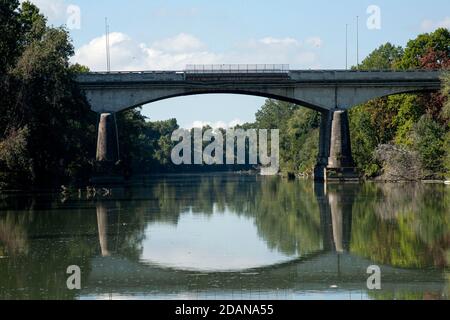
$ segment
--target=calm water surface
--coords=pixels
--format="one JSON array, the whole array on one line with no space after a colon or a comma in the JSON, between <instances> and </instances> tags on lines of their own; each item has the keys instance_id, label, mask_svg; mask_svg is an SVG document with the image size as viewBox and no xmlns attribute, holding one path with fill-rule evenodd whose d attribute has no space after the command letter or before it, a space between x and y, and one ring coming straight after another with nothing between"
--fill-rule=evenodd
<instances>
[{"instance_id":1,"label":"calm water surface","mask_svg":"<svg viewBox=\"0 0 450 320\"><path fill-rule=\"evenodd\" d=\"M316 184L310 181L291 182L276 178L230 175L190 175L154 178L141 185L113 190L112 195L60 194L19 195L7 194L0 195L0 299L356 299L448 299L450 291L450 274L447 269L450 258L450 187L442 185L404 184ZM82 272L82 290L73 292L67 289L67 266L78 265ZM378 264L382 274L382 291L367 290L367 267Z\"/></svg>"}]
</instances>

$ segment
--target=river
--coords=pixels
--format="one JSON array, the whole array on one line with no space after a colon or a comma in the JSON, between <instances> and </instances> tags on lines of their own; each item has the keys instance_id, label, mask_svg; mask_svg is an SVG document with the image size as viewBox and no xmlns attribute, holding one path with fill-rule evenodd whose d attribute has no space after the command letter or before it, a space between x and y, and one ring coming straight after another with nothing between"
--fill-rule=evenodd
<instances>
[{"instance_id":1,"label":"river","mask_svg":"<svg viewBox=\"0 0 450 320\"><path fill-rule=\"evenodd\" d=\"M280 178L243 175L210 174L156 177L125 187L89 194L76 191L70 194L49 193L29 194L5 193L0 195L0 299L289 299L448 299L450 291L450 187L438 184L319 184L312 181L288 181ZM67 283L69 266L80 267L81 289L69 290ZM368 288L369 266L378 266L381 290Z\"/></svg>"}]
</instances>

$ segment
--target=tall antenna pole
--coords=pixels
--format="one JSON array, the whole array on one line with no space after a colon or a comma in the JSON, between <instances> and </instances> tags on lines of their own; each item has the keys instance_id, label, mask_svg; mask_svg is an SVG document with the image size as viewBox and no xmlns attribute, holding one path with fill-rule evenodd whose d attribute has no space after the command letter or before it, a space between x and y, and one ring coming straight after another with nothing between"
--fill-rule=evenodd
<instances>
[{"instance_id":1,"label":"tall antenna pole","mask_svg":"<svg viewBox=\"0 0 450 320\"><path fill-rule=\"evenodd\" d=\"M110 37L109 39L110 30L108 22L108 18L106 16L105 21L105 29L106 47L107 73L111 72L111 68L110 49ZM116 113L113 113L114 122L116 134L117 153L117 157L120 162L120 146L118 134L118 129L117 122Z\"/></svg>"},{"instance_id":2,"label":"tall antenna pole","mask_svg":"<svg viewBox=\"0 0 450 320\"><path fill-rule=\"evenodd\" d=\"M105 18L105 24L106 50L106 56L107 72L109 72L111 71L110 54L110 50L109 33L109 29L108 20L109 19Z\"/></svg>"},{"instance_id":3,"label":"tall antenna pole","mask_svg":"<svg viewBox=\"0 0 450 320\"><path fill-rule=\"evenodd\" d=\"M359 16L357 16L357 68L359 71Z\"/></svg>"},{"instance_id":4,"label":"tall antenna pole","mask_svg":"<svg viewBox=\"0 0 450 320\"><path fill-rule=\"evenodd\" d=\"M346 32L345 49L345 58L346 60L345 65L345 69L348 70L348 24L346 24Z\"/></svg>"}]
</instances>

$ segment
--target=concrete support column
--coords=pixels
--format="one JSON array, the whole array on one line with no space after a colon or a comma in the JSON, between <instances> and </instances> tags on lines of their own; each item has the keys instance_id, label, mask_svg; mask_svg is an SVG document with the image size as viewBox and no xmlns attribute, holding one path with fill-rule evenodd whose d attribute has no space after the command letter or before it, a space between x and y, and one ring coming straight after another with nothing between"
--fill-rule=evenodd
<instances>
[{"instance_id":1,"label":"concrete support column","mask_svg":"<svg viewBox=\"0 0 450 320\"><path fill-rule=\"evenodd\" d=\"M321 115L320 135L319 146L319 153L314 175L315 180L320 181L325 181L325 170L328 164L329 157L330 153L331 129L332 126L333 112L329 111L323 111Z\"/></svg>"},{"instance_id":2,"label":"concrete support column","mask_svg":"<svg viewBox=\"0 0 450 320\"><path fill-rule=\"evenodd\" d=\"M114 115L110 113L105 113L100 115L100 119L98 129L98 137L97 146L96 161L103 163L115 163L119 160L117 140L117 133Z\"/></svg>"},{"instance_id":3,"label":"concrete support column","mask_svg":"<svg viewBox=\"0 0 450 320\"><path fill-rule=\"evenodd\" d=\"M351 144L350 131L347 111L340 111L342 110L333 112L332 128L331 131L330 149L330 153L328 161L328 169L352 168L354 167L354 163L352 155Z\"/></svg>"},{"instance_id":4,"label":"concrete support column","mask_svg":"<svg viewBox=\"0 0 450 320\"><path fill-rule=\"evenodd\" d=\"M349 122L347 111L338 110L336 111L326 111L322 112L322 118L320 130L319 152L318 159L314 174L315 181L355 181L359 180L359 175L355 167L352 154Z\"/></svg>"}]
</instances>

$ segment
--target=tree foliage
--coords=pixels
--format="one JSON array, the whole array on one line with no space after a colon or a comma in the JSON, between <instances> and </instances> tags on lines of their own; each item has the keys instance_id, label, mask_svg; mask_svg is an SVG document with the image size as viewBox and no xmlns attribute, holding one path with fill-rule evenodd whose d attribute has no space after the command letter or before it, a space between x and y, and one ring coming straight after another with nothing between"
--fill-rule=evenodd
<instances>
[{"instance_id":1,"label":"tree foliage","mask_svg":"<svg viewBox=\"0 0 450 320\"><path fill-rule=\"evenodd\" d=\"M439 28L435 32L422 34L414 39L409 41L404 51L404 54L398 66L401 69L414 69L425 68L431 64L435 64L434 68L440 69L447 64L446 60L448 60L450 53L450 30L443 28ZM430 58L429 54L434 57L434 61Z\"/></svg>"},{"instance_id":2,"label":"tree foliage","mask_svg":"<svg viewBox=\"0 0 450 320\"><path fill-rule=\"evenodd\" d=\"M74 74L69 65L69 59L74 51L67 31L61 28L46 27L46 18L39 13L39 9L29 2L24 2L20 8L15 1L7 3L0 2L2 13L6 9L14 11L14 15L10 16L9 24L17 26L14 38L17 40L4 50L9 51L8 60L0 66L6 72L2 80L0 103L3 111L0 120L0 139L2 147L0 151L0 172L21 172L22 180L28 184L51 184L88 174L89 162L95 149L95 118L84 98L72 79ZM12 2L16 7L11 7Z\"/></svg>"},{"instance_id":3,"label":"tree foliage","mask_svg":"<svg viewBox=\"0 0 450 320\"><path fill-rule=\"evenodd\" d=\"M350 114L352 142L355 160L358 166L367 176L371 176L382 173L382 166L378 161L382 148L378 150L376 158L375 153L379 145L390 145L392 150L410 150L405 152L418 153L420 157L423 175L419 178L440 178L450 171L445 164L445 159L449 152L447 138L449 130L449 107L445 105L449 90L444 87L443 92L411 94L401 94L373 100L352 110ZM396 47L389 43L380 47L373 52L361 63L360 70L377 70L389 68L393 70L410 69L447 69L450 65L450 32L445 29L438 29L434 32L420 35L416 38L409 41L405 49Z\"/></svg>"},{"instance_id":4,"label":"tree foliage","mask_svg":"<svg viewBox=\"0 0 450 320\"><path fill-rule=\"evenodd\" d=\"M317 161L319 137L320 115L318 112L298 106L294 104L268 99L256 116L256 121L255 126L260 129L280 129L280 162L282 172L286 174L295 174L299 173L306 174L311 174Z\"/></svg>"},{"instance_id":5,"label":"tree foliage","mask_svg":"<svg viewBox=\"0 0 450 320\"><path fill-rule=\"evenodd\" d=\"M403 48L399 46L395 46L388 42L378 48L368 55L360 65L358 69L365 70L390 70L394 68L399 62L402 58L404 52Z\"/></svg>"}]
</instances>

